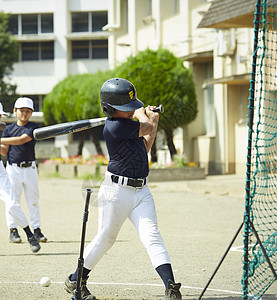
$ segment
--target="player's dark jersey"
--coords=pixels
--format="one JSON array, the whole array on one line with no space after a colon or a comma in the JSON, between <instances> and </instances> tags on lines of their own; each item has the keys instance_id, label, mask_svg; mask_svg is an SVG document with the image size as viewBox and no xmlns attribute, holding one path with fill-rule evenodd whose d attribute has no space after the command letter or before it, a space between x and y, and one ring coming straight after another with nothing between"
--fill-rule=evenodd
<instances>
[{"instance_id":1,"label":"player's dark jersey","mask_svg":"<svg viewBox=\"0 0 277 300\"><path fill-rule=\"evenodd\" d=\"M36 142L33 136L33 132L38 126L37 124L32 122L28 122L25 126L19 126L15 123L8 125L7 126L3 132L3 137L12 137L21 136L22 134L26 134L32 138L32 140L24 144L20 145L10 145L7 157L7 161L19 163L25 161L25 162L29 161L33 161L36 159L35 156L35 142Z\"/></svg>"},{"instance_id":2,"label":"player's dark jersey","mask_svg":"<svg viewBox=\"0 0 277 300\"><path fill-rule=\"evenodd\" d=\"M127 119L108 118L103 131L104 138L105 138L110 160L107 168L109 172L119 175L131 178L143 178L147 177L149 172L148 157L145 145L142 137L139 137L139 130L140 126L139 122Z\"/></svg>"}]
</instances>

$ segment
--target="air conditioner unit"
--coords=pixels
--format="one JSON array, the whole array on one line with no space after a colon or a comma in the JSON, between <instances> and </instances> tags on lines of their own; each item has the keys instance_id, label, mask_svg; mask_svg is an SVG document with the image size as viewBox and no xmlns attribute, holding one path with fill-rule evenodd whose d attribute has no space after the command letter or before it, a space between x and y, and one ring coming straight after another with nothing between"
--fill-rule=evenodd
<instances>
[{"instance_id":1,"label":"air conditioner unit","mask_svg":"<svg viewBox=\"0 0 277 300\"><path fill-rule=\"evenodd\" d=\"M229 30L219 30L218 34L217 53L218 56L231 56L235 54L236 47L235 30L233 28Z\"/></svg>"}]
</instances>

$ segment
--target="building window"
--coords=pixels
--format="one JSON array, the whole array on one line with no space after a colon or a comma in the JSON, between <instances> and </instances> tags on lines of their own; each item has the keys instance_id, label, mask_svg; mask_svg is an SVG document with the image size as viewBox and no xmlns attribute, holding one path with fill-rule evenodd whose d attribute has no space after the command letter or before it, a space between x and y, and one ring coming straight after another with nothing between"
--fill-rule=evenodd
<instances>
[{"instance_id":1,"label":"building window","mask_svg":"<svg viewBox=\"0 0 277 300\"><path fill-rule=\"evenodd\" d=\"M28 34L52 33L53 33L53 14L24 14L22 15L11 15L9 19L9 26L8 28L11 33L15 35Z\"/></svg>"},{"instance_id":2,"label":"building window","mask_svg":"<svg viewBox=\"0 0 277 300\"><path fill-rule=\"evenodd\" d=\"M54 43L55 42L52 41L48 42L38 42L22 43L21 46L21 52L20 50L21 57L21 61L27 61L48 60L53 60L54 58Z\"/></svg>"},{"instance_id":3,"label":"building window","mask_svg":"<svg viewBox=\"0 0 277 300\"><path fill-rule=\"evenodd\" d=\"M146 0L146 16L152 16L152 0Z\"/></svg>"},{"instance_id":4,"label":"building window","mask_svg":"<svg viewBox=\"0 0 277 300\"><path fill-rule=\"evenodd\" d=\"M96 40L92 41L92 58L95 59L107 59L108 57L108 41L106 40Z\"/></svg>"},{"instance_id":5,"label":"building window","mask_svg":"<svg viewBox=\"0 0 277 300\"><path fill-rule=\"evenodd\" d=\"M72 32L88 32L89 25L88 14L89 13L72 13Z\"/></svg>"},{"instance_id":6,"label":"building window","mask_svg":"<svg viewBox=\"0 0 277 300\"><path fill-rule=\"evenodd\" d=\"M77 40L79 41L72 41L72 59L107 59L108 57L108 40L89 40L81 41Z\"/></svg>"},{"instance_id":7,"label":"building window","mask_svg":"<svg viewBox=\"0 0 277 300\"><path fill-rule=\"evenodd\" d=\"M180 12L180 0L172 0L172 2L173 8L172 6L173 10L173 14L179 14Z\"/></svg>"},{"instance_id":8,"label":"building window","mask_svg":"<svg viewBox=\"0 0 277 300\"><path fill-rule=\"evenodd\" d=\"M41 53L41 60L53 60L54 58L54 42L52 41L48 42L44 42L40 43Z\"/></svg>"},{"instance_id":9,"label":"building window","mask_svg":"<svg viewBox=\"0 0 277 300\"><path fill-rule=\"evenodd\" d=\"M76 13L72 13L72 32L93 32L102 31L102 27L106 25L108 21L107 11L103 11L103 12L85 12L80 13L80 12Z\"/></svg>"},{"instance_id":10,"label":"building window","mask_svg":"<svg viewBox=\"0 0 277 300\"><path fill-rule=\"evenodd\" d=\"M38 44L40 43L35 43L36 42L32 43L22 43L21 48L22 57L22 61L27 61L38 60L39 56L38 55Z\"/></svg>"},{"instance_id":11,"label":"building window","mask_svg":"<svg viewBox=\"0 0 277 300\"><path fill-rule=\"evenodd\" d=\"M107 12L94 12L90 15L92 15L92 31L102 31L102 27L106 25L108 23L107 20Z\"/></svg>"},{"instance_id":12,"label":"building window","mask_svg":"<svg viewBox=\"0 0 277 300\"><path fill-rule=\"evenodd\" d=\"M18 15L10 15L9 18L8 31L13 35L17 35L18 33Z\"/></svg>"},{"instance_id":13,"label":"building window","mask_svg":"<svg viewBox=\"0 0 277 300\"><path fill-rule=\"evenodd\" d=\"M216 131L216 119L214 103L214 86L212 85L204 88L203 92L204 112L204 116L205 134L211 136L215 135ZM210 62L208 63L204 63L203 66L203 80L213 78L213 64L214 63Z\"/></svg>"},{"instance_id":14,"label":"building window","mask_svg":"<svg viewBox=\"0 0 277 300\"><path fill-rule=\"evenodd\" d=\"M53 33L53 14L42 14L41 17L41 33Z\"/></svg>"},{"instance_id":15,"label":"building window","mask_svg":"<svg viewBox=\"0 0 277 300\"><path fill-rule=\"evenodd\" d=\"M216 119L214 103L214 90L213 86L209 86L204 89L203 99L204 105L204 119L206 135L213 136L216 134Z\"/></svg>"},{"instance_id":16,"label":"building window","mask_svg":"<svg viewBox=\"0 0 277 300\"><path fill-rule=\"evenodd\" d=\"M124 12L124 16L123 20L124 24L124 32L127 33L128 33L129 29L129 22L128 17L129 19L128 4L128 0L124 0L123 4Z\"/></svg>"},{"instance_id":17,"label":"building window","mask_svg":"<svg viewBox=\"0 0 277 300\"><path fill-rule=\"evenodd\" d=\"M72 59L89 59L89 41L72 41Z\"/></svg>"},{"instance_id":18,"label":"building window","mask_svg":"<svg viewBox=\"0 0 277 300\"><path fill-rule=\"evenodd\" d=\"M26 15L22 15L22 34L37 34L38 32L38 26L37 15L32 15L34 14L29 15L30 14Z\"/></svg>"}]
</instances>

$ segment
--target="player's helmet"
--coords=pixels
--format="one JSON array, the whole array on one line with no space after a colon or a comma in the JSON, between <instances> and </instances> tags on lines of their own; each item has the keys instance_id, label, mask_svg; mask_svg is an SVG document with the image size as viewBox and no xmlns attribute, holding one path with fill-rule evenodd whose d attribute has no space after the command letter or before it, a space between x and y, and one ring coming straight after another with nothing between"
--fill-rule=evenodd
<instances>
[{"instance_id":1,"label":"player's helmet","mask_svg":"<svg viewBox=\"0 0 277 300\"><path fill-rule=\"evenodd\" d=\"M136 90L133 84L126 79L118 78L113 78L106 81L103 85L100 92L100 103L102 111L107 117L113 117L114 113L115 113L115 109L121 111L132 111L144 106L144 103L138 99L136 94Z\"/></svg>"}]
</instances>

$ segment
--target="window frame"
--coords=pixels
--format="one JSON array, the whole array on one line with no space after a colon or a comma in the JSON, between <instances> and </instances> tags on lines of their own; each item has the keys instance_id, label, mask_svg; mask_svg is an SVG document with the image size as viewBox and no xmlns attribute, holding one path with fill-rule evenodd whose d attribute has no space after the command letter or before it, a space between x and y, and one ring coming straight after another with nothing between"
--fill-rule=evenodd
<instances>
[{"instance_id":1,"label":"window frame","mask_svg":"<svg viewBox=\"0 0 277 300\"><path fill-rule=\"evenodd\" d=\"M54 60L54 41L47 41L41 42L34 41L30 42L24 42L20 43L20 45L19 50L20 48L19 55L19 61L22 62L39 61ZM43 54L44 48L43 46L47 46L46 44L49 44L48 47L52 47L52 56L51 58L47 57L48 58L43 58ZM37 53L34 55L34 59L27 58L33 54L28 54L27 50L25 50L25 54L23 48L26 47L25 49L27 49L27 47L32 47L33 45L34 49L35 50L32 50L33 53Z\"/></svg>"},{"instance_id":2,"label":"window frame","mask_svg":"<svg viewBox=\"0 0 277 300\"><path fill-rule=\"evenodd\" d=\"M74 60L80 60L85 59L89 60L102 59L108 59L108 39L91 39L89 40L72 40L71 43L71 59ZM78 56L81 52L79 51L80 47L86 47L87 45L87 56L79 57ZM96 50L98 45L101 49L105 48L107 54L103 55L97 55L97 52L95 52L95 48ZM98 53L103 53L103 51L102 51ZM73 54L76 53L77 55ZM102 43L102 48L101 46Z\"/></svg>"},{"instance_id":3,"label":"window frame","mask_svg":"<svg viewBox=\"0 0 277 300\"><path fill-rule=\"evenodd\" d=\"M40 14L11 14L10 16L14 21L16 26L12 26L10 26L10 19L9 22L9 30L12 34L13 35L17 36L24 35L36 35L54 33L54 17L53 13L44 13ZM35 24L36 22L36 29L31 32L26 31L25 33L24 30L24 17L26 17L27 16L31 16L35 18L36 19ZM48 30L46 31L42 28L44 23L42 19L47 15L51 17L50 23L52 23L50 26L51 30L50 31ZM25 27L29 27L29 25ZM17 29L15 29L15 27L17 27ZM14 30L10 30L13 29L14 28ZM14 20L17 19L16 21Z\"/></svg>"},{"instance_id":4,"label":"window frame","mask_svg":"<svg viewBox=\"0 0 277 300\"><path fill-rule=\"evenodd\" d=\"M87 32L91 33L92 32L98 32L102 31L102 27L108 24L108 12L106 11L90 11L88 12L72 12L71 15L71 32L74 33L78 33L83 32L83 33ZM83 15L87 15L87 27L85 31L83 27L83 29L77 30L77 24L73 21L73 17L81 14ZM94 17L101 14L105 15L104 18L105 18L105 22L97 28L99 30L95 30L93 24L94 24L93 21ZM101 31L100 29L101 27Z\"/></svg>"}]
</instances>

